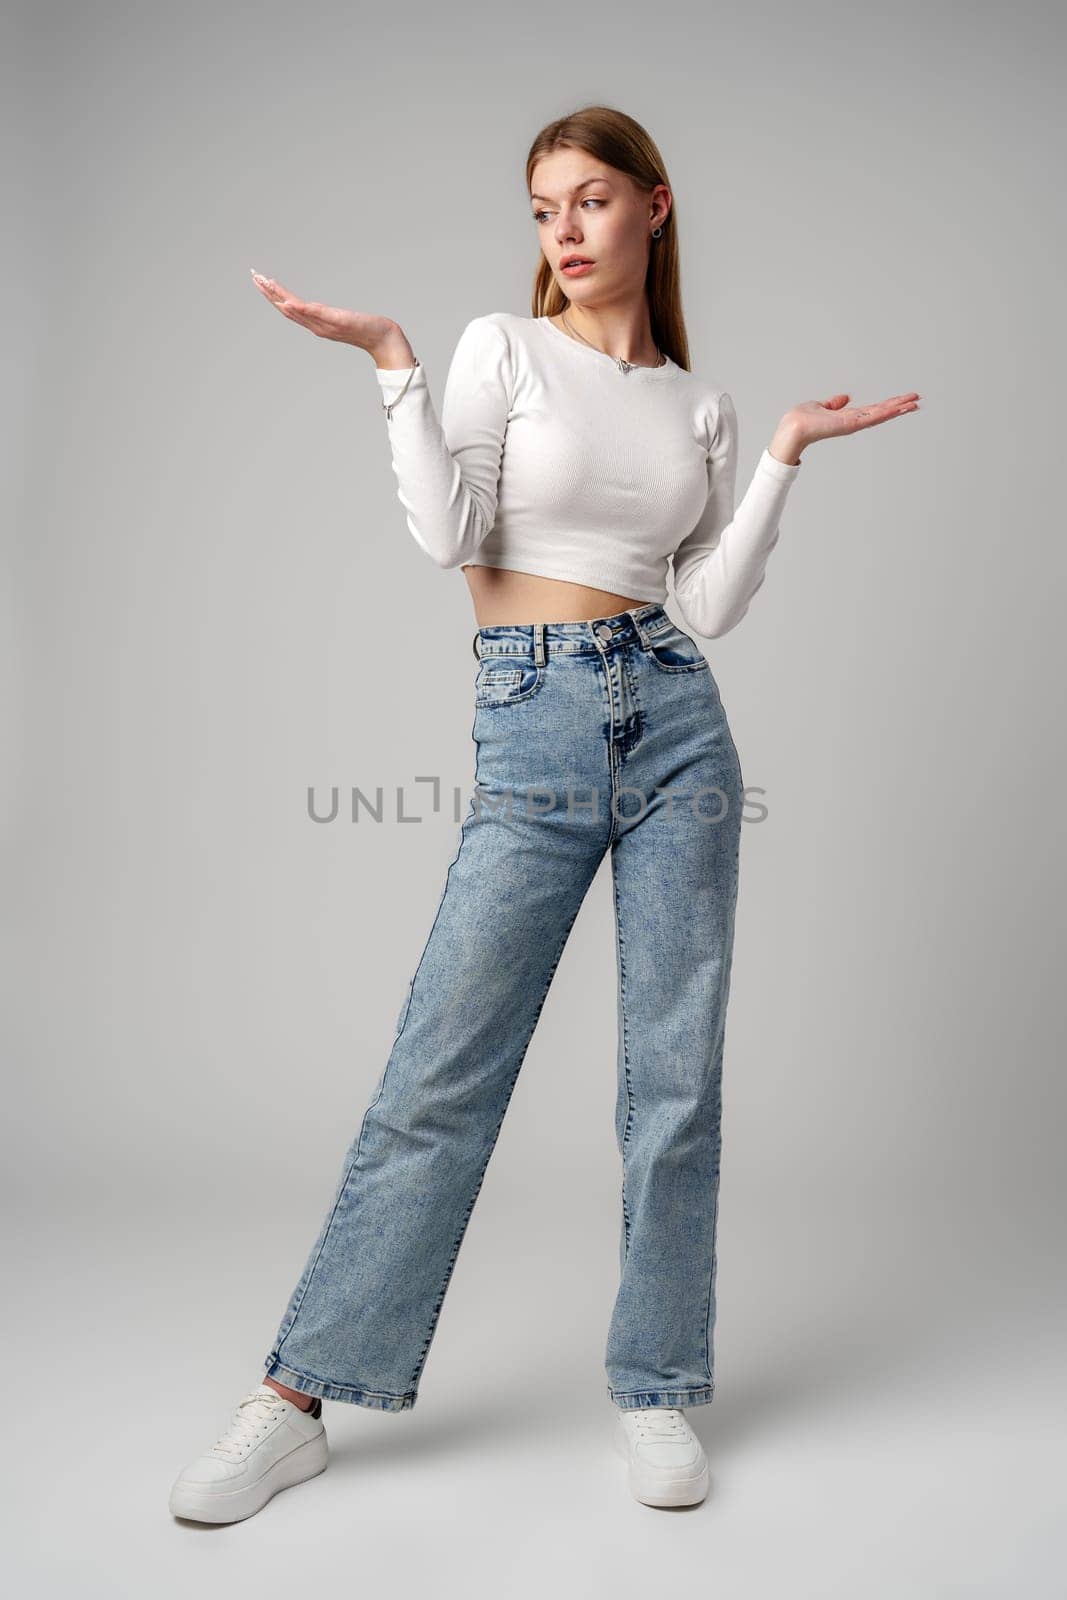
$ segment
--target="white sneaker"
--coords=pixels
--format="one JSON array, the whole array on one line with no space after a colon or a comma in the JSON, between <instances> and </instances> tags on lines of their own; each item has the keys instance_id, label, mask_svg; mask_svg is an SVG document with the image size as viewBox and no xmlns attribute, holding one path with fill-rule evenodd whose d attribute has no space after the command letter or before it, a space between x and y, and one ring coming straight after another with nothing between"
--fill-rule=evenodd
<instances>
[{"instance_id":1,"label":"white sneaker","mask_svg":"<svg viewBox=\"0 0 1067 1600\"><path fill-rule=\"evenodd\" d=\"M188 1464L176 1480L170 1493L169 1508L174 1516L207 1523L227 1523L247 1518L260 1510L275 1493L321 1473L329 1462L321 1399L317 1397L306 1412L263 1383L239 1402L228 1428L211 1449Z\"/></svg>"},{"instance_id":2,"label":"white sneaker","mask_svg":"<svg viewBox=\"0 0 1067 1600\"><path fill-rule=\"evenodd\" d=\"M616 1407L618 1414L615 1437L616 1447L629 1463L629 1486L636 1499L651 1506L679 1506L697 1504L706 1497L709 1485L708 1461L704 1449L680 1409L663 1407L633 1408Z\"/></svg>"}]
</instances>

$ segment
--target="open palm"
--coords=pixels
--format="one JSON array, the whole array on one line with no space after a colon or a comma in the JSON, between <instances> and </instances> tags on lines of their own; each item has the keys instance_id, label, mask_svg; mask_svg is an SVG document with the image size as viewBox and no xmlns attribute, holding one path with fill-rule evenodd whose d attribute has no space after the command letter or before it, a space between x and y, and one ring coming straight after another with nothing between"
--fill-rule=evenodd
<instances>
[{"instance_id":1,"label":"open palm","mask_svg":"<svg viewBox=\"0 0 1067 1600\"><path fill-rule=\"evenodd\" d=\"M883 401L862 406L848 406L849 394L836 394L824 402L810 401L800 403L792 408L791 418L807 443L820 439L853 433L879 424L901 415L918 410L919 393L913 392L899 395Z\"/></svg>"},{"instance_id":2,"label":"open palm","mask_svg":"<svg viewBox=\"0 0 1067 1600\"><path fill-rule=\"evenodd\" d=\"M253 270L252 275L257 289L282 315L304 327L319 337L349 344L371 351L380 346L396 329L397 325L393 319L375 314L334 307L320 302L305 302L272 279L264 277Z\"/></svg>"}]
</instances>

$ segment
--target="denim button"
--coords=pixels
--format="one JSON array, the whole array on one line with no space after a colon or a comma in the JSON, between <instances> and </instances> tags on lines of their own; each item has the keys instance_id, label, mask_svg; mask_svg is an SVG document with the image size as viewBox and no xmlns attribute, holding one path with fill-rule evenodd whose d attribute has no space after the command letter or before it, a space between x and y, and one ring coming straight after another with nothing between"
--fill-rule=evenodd
<instances>
[{"instance_id":1,"label":"denim button","mask_svg":"<svg viewBox=\"0 0 1067 1600\"><path fill-rule=\"evenodd\" d=\"M611 627L605 624L601 624L596 627L595 632L601 640L608 641L612 636L612 631Z\"/></svg>"}]
</instances>

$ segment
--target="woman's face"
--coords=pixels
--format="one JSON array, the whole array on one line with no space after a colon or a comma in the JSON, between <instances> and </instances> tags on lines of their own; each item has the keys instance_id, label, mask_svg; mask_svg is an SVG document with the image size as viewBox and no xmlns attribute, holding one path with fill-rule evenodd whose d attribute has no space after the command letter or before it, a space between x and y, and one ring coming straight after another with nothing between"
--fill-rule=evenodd
<instances>
[{"instance_id":1,"label":"woman's face","mask_svg":"<svg viewBox=\"0 0 1067 1600\"><path fill-rule=\"evenodd\" d=\"M629 177L579 149L561 148L540 159L533 170L530 202L540 245L564 295L576 305L599 306L644 292L652 227L662 222L670 207L670 191L660 184L648 194L641 192ZM563 263L576 254L593 263L574 275L563 269Z\"/></svg>"}]
</instances>

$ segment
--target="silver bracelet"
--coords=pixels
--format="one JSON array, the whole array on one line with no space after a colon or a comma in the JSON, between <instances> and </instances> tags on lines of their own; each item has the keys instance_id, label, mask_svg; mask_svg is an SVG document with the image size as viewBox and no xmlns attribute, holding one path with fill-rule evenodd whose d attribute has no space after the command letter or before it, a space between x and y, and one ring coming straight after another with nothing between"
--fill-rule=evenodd
<instances>
[{"instance_id":1,"label":"silver bracelet","mask_svg":"<svg viewBox=\"0 0 1067 1600\"><path fill-rule=\"evenodd\" d=\"M413 367L400 393L389 403L382 402L382 409L386 411L387 419L391 421L393 408L403 399L419 365L421 365L416 357Z\"/></svg>"}]
</instances>

